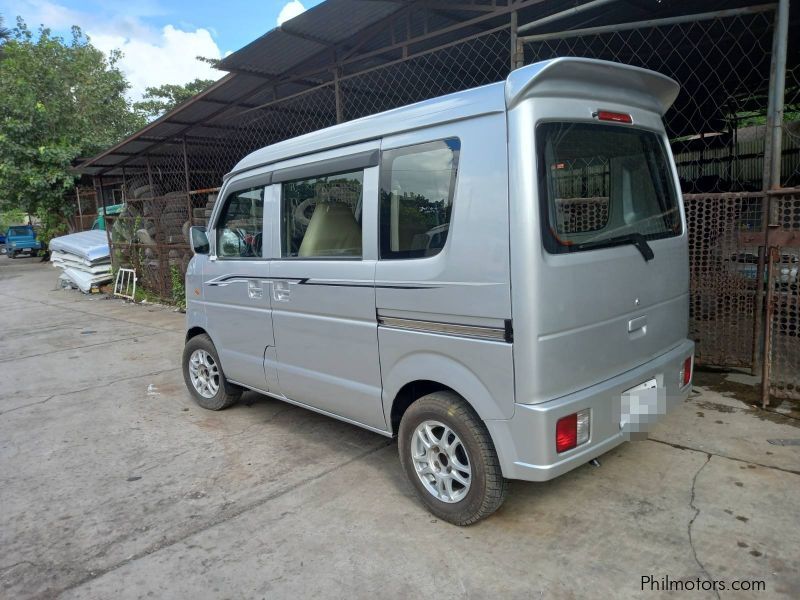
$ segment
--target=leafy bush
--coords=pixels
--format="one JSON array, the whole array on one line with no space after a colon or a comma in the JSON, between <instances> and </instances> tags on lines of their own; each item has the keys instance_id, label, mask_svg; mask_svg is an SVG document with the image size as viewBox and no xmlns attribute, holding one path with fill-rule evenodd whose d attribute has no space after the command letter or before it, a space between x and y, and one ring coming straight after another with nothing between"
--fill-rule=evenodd
<instances>
[{"instance_id":1,"label":"leafy bush","mask_svg":"<svg viewBox=\"0 0 800 600\"><path fill-rule=\"evenodd\" d=\"M186 301L185 284L183 275L178 267L173 264L170 268L172 291L172 300L175 305L183 310L186 308Z\"/></svg>"}]
</instances>

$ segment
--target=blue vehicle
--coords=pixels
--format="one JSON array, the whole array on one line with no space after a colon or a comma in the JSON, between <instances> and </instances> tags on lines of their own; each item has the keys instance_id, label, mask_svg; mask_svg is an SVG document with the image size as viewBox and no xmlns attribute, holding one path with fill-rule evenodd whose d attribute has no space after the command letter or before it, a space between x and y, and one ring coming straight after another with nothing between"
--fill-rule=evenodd
<instances>
[{"instance_id":1,"label":"blue vehicle","mask_svg":"<svg viewBox=\"0 0 800 600\"><path fill-rule=\"evenodd\" d=\"M32 226L28 225L10 226L6 233L6 251L10 258L15 258L20 254L24 252L29 252L31 256L36 255L43 245L36 239L36 233Z\"/></svg>"}]
</instances>

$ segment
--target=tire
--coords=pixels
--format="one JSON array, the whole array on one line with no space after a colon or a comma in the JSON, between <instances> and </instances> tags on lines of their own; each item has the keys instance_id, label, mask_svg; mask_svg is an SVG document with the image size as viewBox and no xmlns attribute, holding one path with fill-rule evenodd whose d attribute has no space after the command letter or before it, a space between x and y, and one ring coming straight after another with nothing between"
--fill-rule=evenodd
<instances>
[{"instance_id":1,"label":"tire","mask_svg":"<svg viewBox=\"0 0 800 600\"><path fill-rule=\"evenodd\" d=\"M182 363L184 379L186 386L196 403L203 408L210 410L221 410L229 407L237 402L243 392L242 388L228 382L224 374L214 345L209 337L204 333L188 340L183 351ZM216 366L216 377L205 377L205 381L216 380L216 386L205 387L205 394L200 392L193 382L192 367L191 362L196 352L197 358L201 357L203 352ZM203 364L208 371L208 362Z\"/></svg>"},{"instance_id":2,"label":"tire","mask_svg":"<svg viewBox=\"0 0 800 600\"><path fill-rule=\"evenodd\" d=\"M398 436L398 448L401 463L406 475L423 503L438 518L459 526L471 525L493 514L504 502L507 492L507 480L503 477L495 449L484 423L464 399L452 392L440 391L421 397L408 408L401 421ZM469 487L453 480L451 489L459 488L448 502L441 499L426 487L417 471L417 466L427 462L428 458L416 462L412 456L413 449L422 447L417 437L417 428L426 423L439 423L441 428L433 427L434 437L445 438L444 427L449 428L454 437L446 435L449 443L456 447L456 455L458 462L446 460L447 452L433 454L431 469L444 467L450 473L459 470L453 465L464 464L469 466ZM467 463L457 446L456 438L466 455ZM438 478L431 470L425 477ZM458 493L464 493L463 497L457 499ZM435 458L444 454L446 459ZM463 480L465 472L459 471Z\"/></svg>"},{"instance_id":3,"label":"tire","mask_svg":"<svg viewBox=\"0 0 800 600\"><path fill-rule=\"evenodd\" d=\"M9 257L12 259L16 259L18 254L17 251L10 251L9 253Z\"/></svg>"}]
</instances>

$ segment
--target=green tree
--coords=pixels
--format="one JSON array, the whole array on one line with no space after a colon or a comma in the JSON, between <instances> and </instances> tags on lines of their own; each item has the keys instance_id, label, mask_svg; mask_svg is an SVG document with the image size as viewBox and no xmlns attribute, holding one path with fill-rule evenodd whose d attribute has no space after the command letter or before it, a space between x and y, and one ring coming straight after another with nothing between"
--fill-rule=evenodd
<instances>
[{"instance_id":1,"label":"green tree","mask_svg":"<svg viewBox=\"0 0 800 600\"><path fill-rule=\"evenodd\" d=\"M0 42L6 42L10 37L11 33L8 29L4 27L4 19L2 15L0 15Z\"/></svg>"},{"instance_id":2,"label":"green tree","mask_svg":"<svg viewBox=\"0 0 800 600\"><path fill-rule=\"evenodd\" d=\"M0 211L0 234L5 234L8 228L12 225L24 224L27 216L23 211L16 209L7 211Z\"/></svg>"},{"instance_id":3,"label":"green tree","mask_svg":"<svg viewBox=\"0 0 800 600\"><path fill-rule=\"evenodd\" d=\"M156 87L147 87L142 100L134 104L134 108L142 113L150 120L157 118L204 90L214 82L213 80L196 79L184 85L172 84L166 84Z\"/></svg>"},{"instance_id":4,"label":"green tree","mask_svg":"<svg viewBox=\"0 0 800 600\"><path fill-rule=\"evenodd\" d=\"M134 111L125 95L129 85L117 65L122 54L114 50L108 57L94 47L78 27L73 27L70 42L53 35L49 29L41 28L34 34L19 17L10 39L3 44L0 60L0 192L0 207L15 208L40 215L46 223L59 223L73 210L72 204L64 201L64 192L73 187L76 175L70 167L77 158L94 154L144 125L144 117Z\"/></svg>"},{"instance_id":5,"label":"green tree","mask_svg":"<svg viewBox=\"0 0 800 600\"><path fill-rule=\"evenodd\" d=\"M0 58L2 58L3 52L3 44L10 38L11 34L10 30L4 27L4 18L0 14Z\"/></svg>"}]
</instances>

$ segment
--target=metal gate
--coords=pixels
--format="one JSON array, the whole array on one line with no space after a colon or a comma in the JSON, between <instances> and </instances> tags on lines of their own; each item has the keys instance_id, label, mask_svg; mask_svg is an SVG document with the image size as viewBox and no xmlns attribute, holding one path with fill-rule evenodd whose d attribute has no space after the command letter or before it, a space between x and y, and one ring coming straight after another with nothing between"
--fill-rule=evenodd
<instances>
[{"instance_id":1,"label":"metal gate","mask_svg":"<svg viewBox=\"0 0 800 600\"><path fill-rule=\"evenodd\" d=\"M711 194L688 194L684 196L689 237L691 302L690 307L690 336L696 343L696 361L700 364L730 367L753 367L757 351L756 336L760 279L759 274L763 272L764 254L753 234L763 234L762 219L763 193L715 193Z\"/></svg>"},{"instance_id":2,"label":"metal gate","mask_svg":"<svg viewBox=\"0 0 800 600\"><path fill-rule=\"evenodd\" d=\"M696 342L696 359L698 364L726 367L743 367L762 374L763 404L770 397L800 399L800 291L798 269L800 265L800 191L796 188L750 193L688 194L684 196L689 236L690 266L690 335Z\"/></svg>"},{"instance_id":3,"label":"metal gate","mask_svg":"<svg viewBox=\"0 0 800 600\"><path fill-rule=\"evenodd\" d=\"M765 344L767 349L763 371L763 397L765 404L770 395L779 398L800 398L800 301L798 268L800 264L800 189L774 192L766 241L770 248L767 290Z\"/></svg>"}]
</instances>

